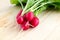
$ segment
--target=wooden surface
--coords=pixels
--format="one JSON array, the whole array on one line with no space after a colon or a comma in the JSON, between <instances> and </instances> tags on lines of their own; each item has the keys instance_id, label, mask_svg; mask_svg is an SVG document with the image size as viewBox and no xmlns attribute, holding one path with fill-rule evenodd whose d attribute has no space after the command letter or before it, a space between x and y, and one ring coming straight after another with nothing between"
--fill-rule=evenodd
<instances>
[{"instance_id":1,"label":"wooden surface","mask_svg":"<svg viewBox=\"0 0 60 40\"><path fill-rule=\"evenodd\" d=\"M10 4L9 0L0 0L0 40L60 40L60 12L52 10L50 11L46 11L42 13L38 16L40 20L40 23L36 28L27 30L28 31L24 31L20 30L19 26L16 22L16 18L15 20L16 15L20 9L19 7L13 6Z\"/></svg>"}]
</instances>

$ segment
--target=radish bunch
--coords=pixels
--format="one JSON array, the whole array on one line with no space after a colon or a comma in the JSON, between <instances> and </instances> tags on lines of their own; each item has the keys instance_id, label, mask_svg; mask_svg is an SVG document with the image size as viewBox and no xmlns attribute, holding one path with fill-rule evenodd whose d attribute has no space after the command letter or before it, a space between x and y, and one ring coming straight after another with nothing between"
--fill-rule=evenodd
<instances>
[{"instance_id":1,"label":"radish bunch","mask_svg":"<svg viewBox=\"0 0 60 40\"><path fill-rule=\"evenodd\" d=\"M22 11L21 9L16 18L18 24L20 24L22 29L24 30L28 30L27 29L36 27L39 23L39 18L38 20L37 15L40 15L38 14L46 10L47 9L51 9L49 8L54 9L52 8L56 9L60 9L60 0L11 0L9 1L13 4L20 5L22 9Z\"/></svg>"},{"instance_id":2,"label":"radish bunch","mask_svg":"<svg viewBox=\"0 0 60 40\"><path fill-rule=\"evenodd\" d=\"M28 30L27 29L36 27L39 23L39 19L35 16L33 15L35 14L31 11L30 11L26 13L22 16L21 17L22 11L21 9L16 18L18 24L20 24L22 29L24 30Z\"/></svg>"}]
</instances>

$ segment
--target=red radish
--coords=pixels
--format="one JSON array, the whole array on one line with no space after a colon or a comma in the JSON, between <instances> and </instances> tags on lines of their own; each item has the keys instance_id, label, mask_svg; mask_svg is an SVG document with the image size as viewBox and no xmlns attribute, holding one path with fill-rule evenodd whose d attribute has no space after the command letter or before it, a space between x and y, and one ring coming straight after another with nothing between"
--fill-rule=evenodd
<instances>
[{"instance_id":1,"label":"red radish","mask_svg":"<svg viewBox=\"0 0 60 40\"><path fill-rule=\"evenodd\" d=\"M22 16L21 15L22 11L21 9L16 18L17 20L17 22L19 25L20 23L23 30L27 30L31 27L30 26L34 28L35 27L39 24L39 20L36 16L35 18L33 12L29 11L30 12L26 13Z\"/></svg>"},{"instance_id":2,"label":"red radish","mask_svg":"<svg viewBox=\"0 0 60 40\"><path fill-rule=\"evenodd\" d=\"M31 21L32 20L34 16L33 12L29 11L31 12L29 12L25 14L25 18L29 21Z\"/></svg>"},{"instance_id":3,"label":"red radish","mask_svg":"<svg viewBox=\"0 0 60 40\"><path fill-rule=\"evenodd\" d=\"M17 15L17 17L15 18L17 18L21 15L22 11L22 8Z\"/></svg>"},{"instance_id":4,"label":"red radish","mask_svg":"<svg viewBox=\"0 0 60 40\"><path fill-rule=\"evenodd\" d=\"M24 21L22 25L21 25L23 30L25 30L29 29L29 21Z\"/></svg>"},{"instance_id":5,"label":"red radish","mask_svg":"<svg viewBox=\"0 0 60 40\"><path fill-rule=\"evenodd\" d=\"M24 30L28 30L29 28L29 26L23 26L22 30L23 29Z\"/></svg>"},{"instance_id":6,"label":"red radish","mask_svg":"<svg viewBox=\"0 0 60 40\"><path fill-rule=\"evenodd\" d=\"M19 16L17 19L17 23L19 24L23 23L24 20L22 16Z\"/></svg>"},{"instance_id":7,"label":"red radish","mask_svg":"<svg viewBox=\"0 0 60 40\"><path fill-rule=\"evenodd\" d=\"M25 14L24 13L23 17L25 21L27 21L25 16L27 15Z\"/></svg>"},{"instance_id":8,"label":"red radish","mask_svg":"<svg viewBox=\"0 0 60 40\"><path fill-rule=\"evenodd\" d=\"M34 17L30 22L32 26L32 27L36 27L39 23L39 19L36 17Z\"/></svg>"}]
</instances>

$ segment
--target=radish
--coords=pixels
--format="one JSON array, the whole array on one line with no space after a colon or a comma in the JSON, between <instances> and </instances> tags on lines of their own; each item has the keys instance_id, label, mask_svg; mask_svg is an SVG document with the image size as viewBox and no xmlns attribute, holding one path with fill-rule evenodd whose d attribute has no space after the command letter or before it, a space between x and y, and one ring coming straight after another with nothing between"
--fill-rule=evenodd
<instances>
[{"instance_id":1,"label":"radish","mask_svg":"<svg viewBox=\"0 0 60 40\"><path fill-rule=\"evenodd\" d=\"M23 16L24 20L27 21L26 16L26 12Z\"/></svg>"},{"instance_id":2,"label":"radish","mask_svg":"<svg viewBox=\"0 0 60 40\"><path fill-rule=\"evenodd\" d=\"M31 12L29 12L25 14L25 18L29 21L31 21L32 20L34 16L33 12L29 11Z\"/></svg>"},{"instance_id":3,"label":"radish","mask_svg":"<svg viewBox=\"0 0 60 40\"><path fill-rule=\"evenodd\" d=\"M29 21L24 21L21 26L23 30L28 30L30 28L29 25Z\"/></svg>"},{"instance_id":4,"label":"radish","mask_svg":"<svg viewBox=\"0 0 60 40\"><path fill-rule=\"evenodd\" d=\"M39 19L36 17L34 17L30 22L32 26L32 27L36 27L39 23Z\"/></svg>"},{"instance_id":5,"label":"radish","mask_svg":"<svg viewBox=\"0 0 60 40\"><path fill-rule=\"evenodd\" d=\"M10 2L13 4L20 5L23 10L23 12L21 9L16 18L17 19L17 23L20 24L21 24L22 29L25 30L29 29L30 27L34 28L35 27L39 24L39 20L36 16L40 14L38 13L40 13L51 7L52 8L56 9L60 9L60 1L58 0L11 0ZM25 3L26 3L26 5L22 5Z\"/></svg>"},{"instance_id":6,"label":"radish","mask_svg":"<svg viewBox=\"0 0 60 40\"><path fill-rule=\"evenodd\" d=\"M19 16L17 19L17 23L20 24L22 24L24 20L22 16Z\"/></svg>"},{"instance_id":7,"label":"radish","mask_svg":"<svg viewBox=\"0 0 60 40\"><path fill-rule=\"evenodd\" d=\"M16 18L16 19L21 15L22 11L22 8L17 15Z\"/></svg>"}]
</instances>

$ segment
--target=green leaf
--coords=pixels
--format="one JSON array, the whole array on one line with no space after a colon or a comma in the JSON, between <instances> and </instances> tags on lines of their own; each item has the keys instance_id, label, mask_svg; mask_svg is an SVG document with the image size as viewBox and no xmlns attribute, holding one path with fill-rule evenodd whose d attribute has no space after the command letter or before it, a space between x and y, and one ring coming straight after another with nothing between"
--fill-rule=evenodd
<instances>
[{"instance_id":1,"label":"green leaf","mask_svg":"<svg viewBox=\"0 0 60 40\"><path fill-rule=\"evenodd\" d=\"M10 3L13 4L18 4L19 3L18 0L10 0Z\"/></svg>"},{"instance_id":2,"label":"green leaf","mask_svg":"<svg viewBox=\"0 0 60 40\"><path fill-rule=\"evenodd\" d=\"M28 1L26 0L20 0L24 3L26 3Z\"/></svg>"},{"instance_id":3,"label":"green leaf","mask_svg":"<svg viewBox=\"0 0 60 40\"><path fill-rule=\"evenodd\" d=\"M60 0L47 0L50 2L60 2Z\"/></svg>"},{"instance_id":4,"label":"green leaf","mask_svg":"<svg viewBox=\"0 0 60 40\"><path fill-rule=\"evenodd\" d=\"M58 2L54 3L55 7L55 9L60 9L60 3L56 3Z\"/></svg>"}]
</instances>

